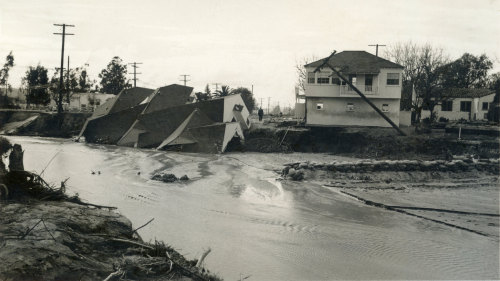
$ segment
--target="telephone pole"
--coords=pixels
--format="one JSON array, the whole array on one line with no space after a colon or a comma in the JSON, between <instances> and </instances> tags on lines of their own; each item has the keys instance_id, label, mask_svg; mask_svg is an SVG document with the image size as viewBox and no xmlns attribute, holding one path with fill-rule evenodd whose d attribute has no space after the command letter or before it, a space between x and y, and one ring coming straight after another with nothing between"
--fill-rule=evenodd
<instances>
[{"instance_id":1,"label":"telephone pole","mask_svg":"<svg viewBox=\"0 0 500 281\"><path fill-rule=\"evenodd\" d=\"M270 111L270 101L271 97L268 97L268 101L267 112L268 110L267 114L269 115Z\"/></svg>"},{"instance_id":2,"label":"telephone pole","mask_svg":"<svg viewBox=\"0 0 500 281\"><path fill-rule=\"evenodd\" d=\"M184 82L184 86L186 86L186 82L191 81L186 78L191 75L181 74L183 75L179 75L183 77L183 78L179 80Z\"/></svg>"},{"instance_id":3,"label":"telephone pole","mask_svg":"<svg viewBox=\"0 0 500 281\"><path fill-rule=\"evenodd\" d=\"M64 56L65 36L68 35L75 35L71 33L66 33L66 27L74 27L74 25L64 24L54 24L54 26L62 26L62 33L53 33L56 35L62 35L62 45L61 58L60 71L59 92L58 100L57 101L58 113L61 113L63 110L62 106L63 94L63 74L64 60Z\"/></svg>"},{"instance_id":4,"label":"telephone pole","mask_svg":"<svg viewBox=\"0 0 500 281\"><path fill-rule=\"evenodd\" d=\"M140 68L136 65L141 64L143 63L141 62L132 62L134 63L129 63L130 66L131 64L134 69L133 76L134 74L133 82L134 80L134 89L136 86L136 82L138 79L136 77L137 74L143 74L141 73L137 73L136 70L138 68Z\"/></svg>"},{"instance_id":5,"label":"telephone pole","mask_svg":"<svg viewBox=\"0 0 500 281\"><path fill-rule=\"evenodd\" d=\"M380 47L384 47L387 45L373 44L371 45L367 45L370 46L375 46L376 48L376 55L378 58L378 49L380 45Z\"/></svg>"},{"instance_id":6,"label":"telephone pole","mask_svg":"<svg viewBox=\"0 0 500 281\"><path fill-rule=\"evenodd\" d=\"M70 92L69 94L70 86L70 66L69 68L70 62L70 56L68 56L67 67L67 80L66 93L66 97L68 105L69 105L70 101Z\"/></svg>"},{"instance_id":7,"label":"telephone pole","mask_svg":"<svg viewBox=\"0 0 500 281\"><path fill-rule=\"evenodd\" d=\"M221 83L212 83L212 85L215 85L216 89L216 93L218 90L218 85Z\"/></svg>"}]
</instances>

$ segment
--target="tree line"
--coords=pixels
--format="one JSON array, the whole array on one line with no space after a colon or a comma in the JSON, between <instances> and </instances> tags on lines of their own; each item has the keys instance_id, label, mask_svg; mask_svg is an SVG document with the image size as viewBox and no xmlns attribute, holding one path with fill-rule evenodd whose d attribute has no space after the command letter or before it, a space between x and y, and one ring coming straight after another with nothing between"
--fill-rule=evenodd
<instances>
[{"instance_id":1,"label":"tree line","mask_svg":"<svg viewBox=\"0 0 500 281\"><path fill-rule=\"evenodd\" d=\"M98 76L100 80L98 84L96 80L91 80L85 67L79 67L63 71L63 79L62 88L60 91L60 70L56 69L51 78L49 78L49 70L39 64L35 66L30 66L22 79L22 86L25 90L27 104L48 105L51 99L55 101L59 105L59 95L62 91L63 97L62 102L69 103L73 94L89 92L98 92L118 95L124 89L132 87L126 76L127 74L127 68L120 57L116 56L108 63L106 68L101 71ZM255 103L252 92L248 89L243 87L232 89L228 86L224 85L214 93L210 93L210 89L207 84L205 92L196 92L196 98L200 101L236 94L241 94L242 98L246 104L249 111L253 110ZM10 105L7 97L7 92L12 92L12 88L8 81L9 71L14 65L14 55L10 52L2 69L0 69L0 94L2 92L3 102L0 102L0 107L7 107Z\"/></svg>"},{"instance_id":2,"label":"tree line","mask_svg":"<svg viewBox=\"0 0 500 281\"><path fill-rule=\"evenodd\" d=\"M419 45L411 41L404 43L400 43L390 46L385 52L385 57L390 60L403 66L401 110L414 110L417 123L421 117L422 110L430 110L430 121L435 121L437 117L435 108L447 99L446 91L455 88L487 88L496 92L496 102L500 91L500 73L496 73L488 74L493 67L493 62L485 53L477 56L469 53L465 53L460 57L454 60L450 59L446 52L441 48L434 47L429 44ZM415 98L411 98L414 93Z\"/></svg>"}]
</instances>

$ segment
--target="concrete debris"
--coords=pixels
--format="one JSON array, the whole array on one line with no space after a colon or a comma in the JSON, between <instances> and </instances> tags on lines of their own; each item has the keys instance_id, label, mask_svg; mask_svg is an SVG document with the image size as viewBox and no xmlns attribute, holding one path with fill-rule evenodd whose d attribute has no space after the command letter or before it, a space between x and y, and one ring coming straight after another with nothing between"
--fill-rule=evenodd
<instances>
[{"instance_id":1,"label":"concrete debris","mask_svg":"<svg viewBox=\"0 0 500 281\"><path fill-rule=\"evenodd\" d=\"M193 88L174 84L154 90L134 88L122 91L113 101L103 104L99 110L93 116L88 119L79 136L84 136L87 142L111 144L141 148L174 149L182 151L195 152L220 153L224 152L229 142L234 139L244 140L243 131L250 128L249 113L240 95L234 95L205 101L193 102Z\"/></svg>"}]
</instances>

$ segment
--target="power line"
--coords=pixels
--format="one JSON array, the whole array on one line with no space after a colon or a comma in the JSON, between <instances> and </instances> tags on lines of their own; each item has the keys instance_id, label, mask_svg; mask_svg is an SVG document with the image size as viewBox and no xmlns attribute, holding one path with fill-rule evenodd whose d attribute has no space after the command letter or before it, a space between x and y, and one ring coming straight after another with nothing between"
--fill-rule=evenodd
<instances>
[{"instance_id":1,"label":"power line","mask_svg":"<svg viewBox=\"0 0 500 281\"><path fill-rule=\"evenodd\" d=\"M58 109L58 113L61 113L63 110L62 106L63 92L63 76L64 60L64 56L65 36L68 35L75 35L71 33L66 33L66 27L74 27L74 25L62 24L54 24L54 26L62 26L62 33L53 33L56 35L62 35L62 42L61 61L60 70L59 93L57 105Z\"/></svg>"},{"instance_id":2,"label":"power line","mask_svg":"<svg viewBox=\"0 0 500 281\"><path fill-rule=\"evenodd\" d=\"M373 44L371 45L367 45L370 46L375 46L376 48L376 55L378 58L378 49L380 45L380 47L384 47L387 45Z\"/></svg>"},{"instance_id":3,"label":"power line","mask_svg":"<svg viewBox=\"0 0 500 281\"><path fill-rule=\"evenodd\" d=\"M134 74L133 82L134 80L134 89L136 86L136 81L139 79L135 77L137 76L135 75L139 74L143 74L141 73L137 73L136 70L138 68L140 68L136 65L141 64L143 63L141 62L132 62L134 63L129 63L130 66L131 64L134 69L133 76Z\"/></svg>"},{"instance_id":4,"label":"power line","mask_svg":"<svg viewBox=\"0 0 500 281\"><path fill-rule=\"evenodd\" d=\"M190 81L192 80L188 80L187 77L191 75L183 74L179 76L184 76L182 77L184 78L179 80L184 82L184 86L186 86L186 82Z\"/></svg>"}]
</instances>

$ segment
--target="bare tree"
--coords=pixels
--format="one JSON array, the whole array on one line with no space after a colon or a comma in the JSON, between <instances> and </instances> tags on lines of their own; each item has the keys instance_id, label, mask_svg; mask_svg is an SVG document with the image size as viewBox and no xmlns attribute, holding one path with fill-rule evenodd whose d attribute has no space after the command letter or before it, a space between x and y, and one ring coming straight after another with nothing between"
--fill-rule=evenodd
<instances>
[{"instance_id":1,"label":"bare tree","mask_svg":"<svg viewBox=\"0 0 500 281\"><path fill-rule=\"evenodd\" d=\"M309 63L313 62L317 60L316 56L312 55L311 57L305 57L297 61L295 67L297 75L297 82L296 86L302 91L305 92L305 86L307 79L307 72L304 66L305 65Z\"/></svg>"},{"instance_id":2,"label":"bare tree","mask_svg":"<svg viewBox=\"0 0 500 281\"><path fill-rule=\"evenodd\" d=\"M449 61L442 48L433 48L430 44L420 45L410 41L405 43L398 43L388 47L383 55L388 59L402 65L404 67L402 80L403 84L402 109L413 109L416 114L416 122L420 120L422 108L427 107L431 113L431 117L435 117L434 109L436 105L441 103L442 99L442 78L445 66ZM412 93L416 95L412 99Z\"/></svg>"}]
</instances>

